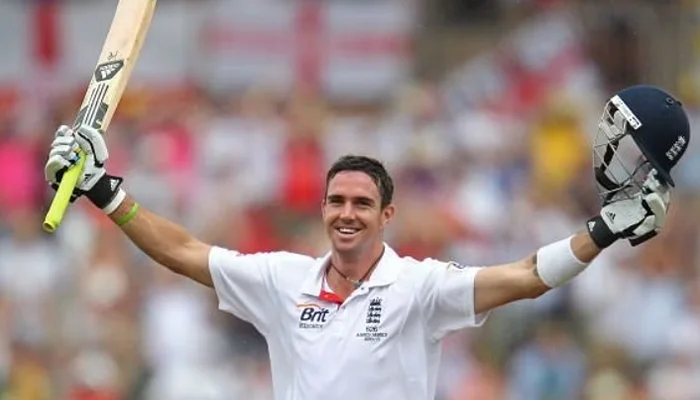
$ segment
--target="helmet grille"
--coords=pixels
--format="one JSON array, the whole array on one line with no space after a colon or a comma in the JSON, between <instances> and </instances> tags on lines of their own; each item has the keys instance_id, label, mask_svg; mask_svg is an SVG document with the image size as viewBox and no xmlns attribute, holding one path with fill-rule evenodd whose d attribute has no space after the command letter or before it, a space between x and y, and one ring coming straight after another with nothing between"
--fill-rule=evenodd
<instances>
[{"instance_id":1,"label":"helmet grille","mask_svg":"<svg viewBox=\"0 0 700 400\"><path fill-rule=\"evenodd\" d=\"M594 171L598 192L603 204L633 197L641 192L644 180L652 169L652 165L644 156L632 137L627 121L621 113L612 102L608 102L605 108L598 125L598 132L594 141L593 152Z\"/></svg>"}]
</instances>

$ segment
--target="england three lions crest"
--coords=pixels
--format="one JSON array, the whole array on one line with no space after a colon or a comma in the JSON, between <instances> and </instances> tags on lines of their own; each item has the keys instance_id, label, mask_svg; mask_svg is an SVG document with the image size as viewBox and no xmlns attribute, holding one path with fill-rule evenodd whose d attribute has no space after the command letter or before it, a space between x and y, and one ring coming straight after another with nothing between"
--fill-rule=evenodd
<instances>
[{"instance_id":1,"label":"england three lions crest","mask_svg":"<svg viewBox=\"0 0 700 400\"><path fill-rule=\"evenodd\" d=\"M377 325L381 323L382 309L382 305L383 299L378 297L370 300L369 306L367 311L366 322L368 324L372 324Z\"/></svg>"},{"instance_id":2,"label":"england three lions crest","mask_svg":"<svg viewBox=\"0 0 700 400\"><path fill-rule=\"evenodd\" d=\"M379 342L388 336L388 334L382 330L379 326L382 320L383 306L383 298L377 297L370 300L367 311L366 318L366 323L364 332L360 332L356 334L356 337L361 338L366 342Z\"/></svg>"}]
</instances>

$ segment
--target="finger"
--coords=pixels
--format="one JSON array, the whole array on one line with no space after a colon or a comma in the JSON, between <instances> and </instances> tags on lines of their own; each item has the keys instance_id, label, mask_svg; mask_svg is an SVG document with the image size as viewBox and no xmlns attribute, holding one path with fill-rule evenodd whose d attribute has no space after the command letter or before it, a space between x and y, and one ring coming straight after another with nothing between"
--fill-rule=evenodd
<instances>
[{"instance_id":1,"label":"finger","mask_svg":"<svg viewBox=\"0 0 700 400\"><path fill-rule=\"evenodd\" d=\"M55 133L55 137L68 137L73 136L73 132L72 130L69 126L65 125L61 125L56 131Z\"/></svg>"},{"instance_id":2,"label":"finger","mask_svg":"<svg viewBox=\"0 0 700 400\"><path fill-rule=\"evenodd\" d=\"M49 158L46 164L45 171L45 179L50 182L57 182L57 173L62 170L67 169L71 164L70 162L60 155L56 155Z\"/></svg>"},{"instance_id":3,"label":"finger","mask_svg":"<svg viewBox=\"0 0 700 400\"><path fill-rule=\"evenodd\" d=\"M652 169L647 176L643 185L648 191L652 192L656 192L662 194L667 194L669 191L669 187L661 182L657 177L658 173L656 169Z\"/></svg>"},{"instance_id":4,"label":"finger","mask_svg":"<svg viewBox=\"0 0 700 400\"><path fill-rule=\"evenodd\" d=\"M72 134L72 132L66 131L65 126L60 128L55 139L53 140L49 154L49 158L54 156L59 155L74 163L78 161L77 149L78 151L79 146Z\"/></svg>"},{"instance_id":5,"label":"finger","mask_svg":"<svg viewBox=\"0 0 700 400\"><path fill-rule=\"evenodd\" d=\"M62 156L67 159L75 158L78 146L75 142L71 144L52 146L52 147L49 153L49 157L56 155Z\"/></svg>"},{"instance_id":6,"label":"finger","mask_svg":"<svg viewBox=\"0 0 700 400\"><path fill-rule=\"evenodd\" d=\"M666 218L667 210L667 205L664 201L661 195L657 193L652 193L644 196L644 201L655 217L655 223L656 227L660 228L664 226Z\"/></svg>"},{"instance_id":7,"label":"finger","mask_svg":"<svg viewBox=\"0 0 700 400\"><path fill-rule=\"evenodd\" d=\"M52 147L62 145L73 145L73 144L77 145L77 144L74 137L72 136L57 136L53 141L51 145Z\"/></svg>"},{"instance_id":8,"label":"finger","mask_svg":"<svg viewBox=\"0 0 700 400\"><path fill-rule=\"evenodd\" d=\"M76 132L82 134L82 135L91 139L97 138L102 136L99 130L92 127L88 125L81 125L77 127Z\"/></svg>"},{"instance_id":9,"label":"finger","mask_svg":"<svg viewBox=\"0 0 700 400\"><path fill-rule=\"evenodd\" d=\"M46 164L46 167L54 170L59 169L66 167L71 166L71 161L67 159L60 155L54 155L49 158Z\"/></svg>"},{"instance_id":10,"label":"finger","mask_svg":"<svg viewBox=\"0 0 700 400\"><path fill-rule=\"evenodd\" d=\"M80 126L76 133L76 139L80 144L84 151L95 156L95 161L99 164L103 164L109 157L108 151L102 134L97 130L88 126Z\"/></svg>"},{"instance_id":11,"label":"finger","mask_svg":"<svg viewBox=\"0 0 700 400\"><path fill-rule=\"evenodd\" d=\"M634 236L643 236L647 234L652 231L656 231L656 224L655 219L656 219L654 215L650 215L643 220L633 231Z\"/></svg>"},{"instance_id":12,"label":"finger","mask_svg":"<svg viewBox=\"0 0 700 400\"><path fill-rule=\"evenodd\" d=\"M79 131L77 131L75 135L75 139L81 149L87 154L93 154L94 152L94 146L91 142L89 136L87 136Z\"/></svg>"},{"instance_id":13,"label":"finger","mask_svg":"<svg viewBox=\"0 0 700 400\"><path fill-rule=\"evenodd\" d=\"M69 157L71 152L72 152L72 147L68 145L59 145L61 146L56 146L52 147L49 153L49 157L52 157L58 155L58 156Z\"/></svg>"},{"instance_id":14,"label":"finger","mask_svg":"<svg viewBox=\"0 0 700 400\"><path fill-rule=\"evenodd\" d=\"M49 159L56 157L60 157L67 161L70 164L74 164L78 162L79 158L77 151L77 144L70 146L57 146L51 149L49 153Z\"/></svg>"}]
</instances>

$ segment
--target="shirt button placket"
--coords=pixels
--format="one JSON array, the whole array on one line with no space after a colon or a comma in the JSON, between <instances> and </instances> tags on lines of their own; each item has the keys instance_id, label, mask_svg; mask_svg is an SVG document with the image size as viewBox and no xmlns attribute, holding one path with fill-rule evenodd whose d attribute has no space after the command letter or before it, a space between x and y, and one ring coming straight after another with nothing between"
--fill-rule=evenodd
<instances>
[{"instance_id":1,"label":"shirt button placket","mask_svg":"<svg viewBox=\"0 0 700 400\"><path fill-rule=\"evenodd\" d=\"M331 328L331 332L333 337L342 342L344 338L345 324L345 320L347 316L347 306L348 305L344 304L339 306L335 316L333 325Z\"/></svg>"}]
</instances>

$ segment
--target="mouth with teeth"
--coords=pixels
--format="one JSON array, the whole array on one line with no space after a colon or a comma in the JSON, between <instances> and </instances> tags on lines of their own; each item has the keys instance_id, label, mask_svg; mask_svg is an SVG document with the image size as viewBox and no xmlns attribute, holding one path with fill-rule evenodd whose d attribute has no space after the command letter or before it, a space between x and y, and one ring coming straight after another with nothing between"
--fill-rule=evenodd
<instances>
[{"instance_id":1,"label":"mouth with teeth","mask_svg":"<svg viewBox=\"0 0 700 400\"><path fill-rule=\"evenodd\" d=\"M341 227L336 227L335 230L338 235L343 238L351 238L355 236L359 233L361 229L357 228Z\"/></svg>"}]
</instances>

